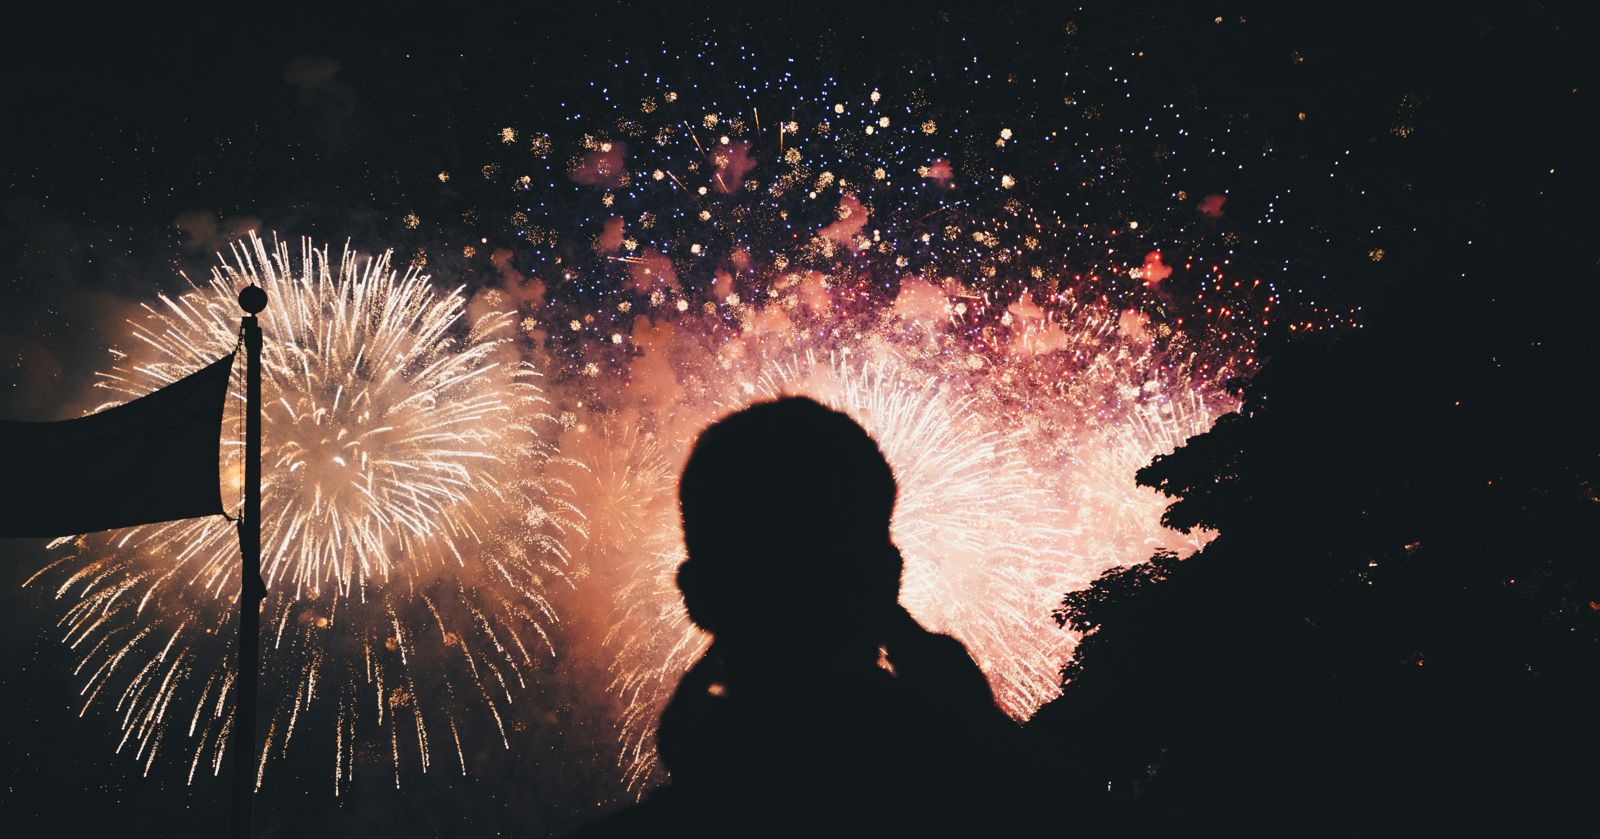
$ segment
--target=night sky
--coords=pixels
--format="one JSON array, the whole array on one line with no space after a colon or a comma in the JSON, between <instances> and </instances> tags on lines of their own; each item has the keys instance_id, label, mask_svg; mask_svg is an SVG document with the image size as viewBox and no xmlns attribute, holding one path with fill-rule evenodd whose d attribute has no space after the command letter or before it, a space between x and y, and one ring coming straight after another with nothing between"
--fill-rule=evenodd
<instances>
[{"instance_id":1,"label":"night sky","mask_svg":"<svg viewBox=\"0 0 1600 839\"><path fill-rule=\"evenodd\" d=\"M999 2L886 11L859 4L620 10L589 3L563 12L522 6L460 14L440 7L195 9L181 14L47 8L8 28L0 168L0 417L61 420L95 404L87 385L121 335L129 303L184 289L179 273L205 278L218 250L250 229L395 252L399 264L426 252L428 271L475 289L494 285L503 272L486 257L499 246L548 286L533 335L569 393L602 401L583 365L619 363L605 336L630 334L632 315L564 332L623 280L559 281L560 268L590 259L604 212L576 204L591 193L564 177L535 182L519 200L480 170L517 166L498 140L503 126L548 134L561 149L652 86L723 99L787 73L784 91L918 92L945 134L983 130L968 159L985 159L998 126L1049 124L1065 99L1095 99L1090 135L1103 142L1127 128L1116 180L1092 189L1051 150L1015 152L1030 207L1069 206L1079 230L1153 218L1115 260L1138 266L1145 250L1187 251L1282 285L1282 325L1216 330L1175 293L1095 287L1112 304L1151 312L1248 374L1260 341L1294 321L1337 333L1392 311L1425 312L1470 355L1481 330L1569 335L1594 312L1591 44L1571 13L1541 3L1436 16L1385 6L1298 12L1277 6L1120 4L1107 8ZM444 771L394 784L373 772L335 799L324 762L285 760L257 802L259 836L553 835L629 798L615 772L608 720L577 686L604 679L603 652L581 621L517 707L510 748L479 751L467 779ZM93 712L81 719L74 660L61 649L49 593L20 585L47 560L42 540L5 540L0 573L0 817L11 835L215 835L226 814L226 784L159 764L147 777L130 754L115 755L115 723ZM505 223L518 200L545 213L572 243L544 247ZM1192 209L1207 194L1227 195L1224 222ZM1157 198L1186 188L1182 219ZM1197 162L1180 167L1146 146L1154 144ZM21 476L7 475L5 493L26 491ZM1064 253L1083 243L1064 234L1053 241ZM713 282L681 271L684 287Z\"/></svg>"}]
</instances>

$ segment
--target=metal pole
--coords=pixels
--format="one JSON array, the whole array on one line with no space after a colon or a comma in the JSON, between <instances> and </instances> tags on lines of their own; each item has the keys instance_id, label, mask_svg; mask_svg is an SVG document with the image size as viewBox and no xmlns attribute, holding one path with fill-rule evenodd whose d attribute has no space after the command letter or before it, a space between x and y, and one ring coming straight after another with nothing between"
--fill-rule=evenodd
<instances>
[{"instance_id":1,"label":"metal pole","mask_svg":"<svg viewBox=\"0 0 1600 839\"><path fill-rule=\"evenodd\" d=\"M256 726L260 607L266 593L260 573L261 443L261 402L260 359L263 338L256 315L266 307L267 296L261 288L252 285L239 293L239 304L248 313L242 320L242 332L246 353L246 385L244 483L244 505L237 525L242 558L236 713L232 733L233 762L230 835L236 839L249 839L252 831L252 810L257 759Z\"/></svg>"}]
</instances>

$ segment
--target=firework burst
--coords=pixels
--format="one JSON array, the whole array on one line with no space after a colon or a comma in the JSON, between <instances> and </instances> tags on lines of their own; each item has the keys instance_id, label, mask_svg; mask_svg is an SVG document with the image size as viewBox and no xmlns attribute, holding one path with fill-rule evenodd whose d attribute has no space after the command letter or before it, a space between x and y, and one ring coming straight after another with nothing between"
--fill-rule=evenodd
<instances>
[{"instance_id":1,"label":"firework burst","mask_svg":"<svg viewBox=\"0 0 1600 839\"><path fill-rule=\"evenodd\" d=\"M999 430L982 416L973 397L955 395L935 378L922 377L886 356L857 362L848 357L824 359L809 354L767 370L755 386L757 399L805 393L855 417L875 438L894 469L900 490L891 531L906 560L901 600L930 629L953 634L965 642L990 679L1002 708L1023 718L1056 693L1058 661L1070 639L1036 619L1048 591L1062 591L1081 583L1078 561L1063 553L1069 533L1063 526L1066 516L1028 458L1018 433Z\"/></svg>"},{"instance_id":2,"label":"firework burst","mask_svg":"<svg viewBox=\"0 0 1600 839\"><path fill-rule=\"evenodd\" d=\"M1161 529L1162 498L1133 482L1136 469L1201 431L1232 404L1216 384L1254 369L1257 343L1270 329L1321 330L1359 323L1357 309L1325 306L1287 278L1316 273L1292 243L1281 251L1273 209L1254 219L1189 164L1218 153L1219 136L1194 134L1184 114L1163 103L1104 119L1115 101L1091 82L1116 83L1120 72L1090 65L1043 101L1016 101L1025 86L974 75L942 89L959 102L936 102L918 82L854 88L739 73L744 53L677 77L653 69L635 83L607 86L601 103L534 125L504 127L472 161L452 161L413 193L423 215L406 215L406 229L426 231L438 259L486 263L505 287L542 301L524 328L551 353L563 391L592 436L612 418L679 464L696 432L719 413L783 391L809 394L853 414L877 436L902 479L896 534L908 559L905 598L922 621L965 640L1009 713L1022 718L1059 689L1059 666L1075 641L1048 618L1058 597L1110 567L1144 561L1154 549L1186 550L1201 540ZM674 469L618 468L606 458L632 458L596 443L582 457L595 473L629 477L613 486L584 485L585 508L610 510L583 551L614 583L596 595L611 650L624 775L637 790L658 779L651 742L660 705L705 643L685 619L671 573L682 557L674 508L631 501L646 483L671 487Z\"/></svg>"},{"instance_id":3,"label":"firework burst","mask_svg":"<svg viewBox=\"0 0 1600 839\"><path fill-rule=\"evenodd\" d=\"M705 380L721 383L719 395L707 401L703 388L691 388L657 433L647 434L632 420L625 435L602 431L609 444L592 446L584 456L601 491L582 493L589 505L623 506L602 497L628 498L627 514L596 520L597 533L612 533L603 562L621 565L607 644L612 662L611 692L618 702L619 762L628 786L641 790L662 777L653 746L654 726L679 677L705 649L709 639L689 622L673 579L684 553L672 498L673 464L683 461L695 429L717 416L758 401L788 394L808 394L854 416L878 440L901 485L892 532L907 562L901 599L923 624L962 639L990 680L1002 708L1022 719L1059 691L1060 667L1077 639L1056 627L1048 613L1062 592L1081 587L1107 567L1144 558L1152 545L1166 544L1158 526L1160 499L1132 485L1130 463L1140 463L1209 423L1213 413L1196 392L1172 393L1153 384L1127 396L1137 402L1124 421L1072 428L1073 440L1051 442L1076 454L1059 461L1044 453L1040 428L1005 420L1004 403L960 374L969 371L964 361L924 368L896 342L874 338L826 355L781 343L769 354L753 349L728 371L713 362L690 365ZM1113 385L1099 378L1083 388L1096 393ZM606 474L627 475L627 481L597 477ZM1139 371L1119 368L1124 381ZM723 344L716 355L726 359L730 344Z\"/></svg>"},{"instance_id":4,"label":"firework burst","mask_svg":"<svg viewBox=\"0 0 1600 839\"><path fill-rule=\"evenodd\" d=\"M556 619L544 589L566 577L565 535L581 529L581 518L544 470L552 455L539 378L512 345L513 313L490 313L467 325L462 289L441 294L419 270L392 271L388 254L365 259L346 249L338 259L304 241L297 259L282 242L270 249L254 236L235 246L207 283L143 308L131 322L134 344L98 382L122 402L154 391L235 346L237 288L257 283L272 300L263 319L263 573L270 594L263 606L262 705L269 710L257 778L308 724L326 729L335 791L345 790L365 757L384 760L399 785L403 762L427 772L440 741L465 773L464 739L487 717L506 746L509 706L552 647L545 628ZM228 521L201 519L139 527L110 534L57 540L64 554L28 582L50 588L65 607L60 626L83 680L84 712L106 705L147 772L163 751L185 755L190 782L202 768L219 772L233 719L232 608L240 586L238 549ZM241 440L224 438L224 486L239 487ZM234 390L228 409L241 417L243 395Z\"/></svg>"}]
</instances>

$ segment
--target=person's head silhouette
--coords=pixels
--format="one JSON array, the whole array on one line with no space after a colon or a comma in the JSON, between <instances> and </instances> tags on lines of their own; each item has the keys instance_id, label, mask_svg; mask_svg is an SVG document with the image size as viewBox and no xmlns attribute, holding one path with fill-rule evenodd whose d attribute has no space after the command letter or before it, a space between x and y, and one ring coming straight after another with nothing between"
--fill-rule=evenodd
<instances>
[{"instance_id":1,"label":"person's head silhouette","mask_svg":"<svg viewBox=\"0 0 1600 839\"><path fill-rule=\"evenodd\" d=\"M1006 770L1015 728L997 707L984 675L957 639L925 630L898 602L903 563L889 532L898 490L890 465L869 434L850 417L807 398L790 397L751 406L711 425L699 438L681 475L680 500L687 556L676 577L691 619L714 636L712 645L681 678L656 730L657 756L671 774L671 784L591 834L732 836L899 835L987 835L1012 807L998 792L1014 787Z\"/></svg>"},{"instance_id":2,"label":"person's head silhouette","mask_svg":"<svg viewBox=\"0 0 1600 839\"><path fill-rule=\"evenodd\" d=\"M898 601L902 561L890 539L890 523L897 491L891 468L869 434L848 416L807 398L790 397L751 406L721 420L703 431L687 462L680 484L680 503L688 557L677 577L691 620L714 635L724 649L735 654L740 650L877 650L877 630Z\"/></svg>"}]
</instances>

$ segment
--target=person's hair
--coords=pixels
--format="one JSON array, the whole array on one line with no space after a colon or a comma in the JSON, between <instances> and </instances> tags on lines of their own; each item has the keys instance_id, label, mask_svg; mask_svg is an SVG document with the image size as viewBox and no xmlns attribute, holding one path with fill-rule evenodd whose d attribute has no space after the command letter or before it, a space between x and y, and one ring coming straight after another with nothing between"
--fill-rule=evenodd
<instances>
[{"instance_id":1,"label":"person's hair","mask_svg":"<svg viewBox=\"0 0 1600 839\"><path fill-rule=\"evenodd\" d=\"M723 418L700 434L682 474L679 495L688 558L677 577L692 620L714 634L756 631L766 636L782 632L801 614L846 634L855 633L898 599L901 561L890 540L890 526L897 490L892 470L871 436L850 417L804 397L788 397L755 405ZM816 635L818 626L792 630Z\"/></svg>"}]
</instances>

